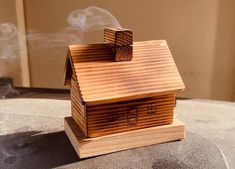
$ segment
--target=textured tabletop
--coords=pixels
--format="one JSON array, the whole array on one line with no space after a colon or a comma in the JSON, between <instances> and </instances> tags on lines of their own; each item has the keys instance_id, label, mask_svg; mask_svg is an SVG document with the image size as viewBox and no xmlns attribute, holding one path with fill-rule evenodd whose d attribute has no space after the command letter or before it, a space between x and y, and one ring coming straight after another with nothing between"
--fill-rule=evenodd
<instances>
[{"instance_id":1,"label":"textured tabletop","mask_svg":"<svg viewBox=\"0 0 235 169\"><path fill-rule=\"evenodd\" d=\"M235 116L235 103L200 100L177 100L176 117L185 122L187 127L187 133L186 138L182 141L173 142L118 152L97 157L81 160L78 158L63 130L63 116L70 116L70 101L66 100L38 99L8 99L0 101L0 168L6 169L51 168L98 168L102 169L119 168L130 168L137 169L150 168L157 169L162 168L166 169L175 168L183 169L200 168L204 169L207 168L219 169L228 168L235 168L235 126L234 122Z\"/></svg>"}]
</instances>

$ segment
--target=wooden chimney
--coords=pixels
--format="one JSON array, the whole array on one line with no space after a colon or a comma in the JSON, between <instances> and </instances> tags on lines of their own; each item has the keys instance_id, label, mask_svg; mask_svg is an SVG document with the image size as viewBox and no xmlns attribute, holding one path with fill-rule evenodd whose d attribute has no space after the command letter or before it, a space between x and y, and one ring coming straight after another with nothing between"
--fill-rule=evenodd
<instances>
[{"instance_id":1,"label":"wooden chimney","mask_svg":"<svg viewBox=\"0 0 235 169\"><path fill-rule=\"evenodd\" d=\"M128 29L122 29L106 28L104 31L104 42L109 43L112 45L114 53L115 61L128 61L132 60L133 56L133 34L132 30Z\"/></svg>"}]
</instances>

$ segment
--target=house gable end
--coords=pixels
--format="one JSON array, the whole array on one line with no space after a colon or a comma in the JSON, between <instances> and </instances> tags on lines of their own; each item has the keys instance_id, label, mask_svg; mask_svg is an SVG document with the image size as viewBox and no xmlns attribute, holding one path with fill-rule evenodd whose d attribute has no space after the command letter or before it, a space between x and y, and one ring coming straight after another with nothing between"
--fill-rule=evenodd
<instances>
[{"instance_id":1,"label":"house gable end","mask_svg":"<svg viewBox=\"0 0 235 169\"><path fill-rule=\"evenodd\" d=\"M69 85L70 85L73 72L71 64L71 62L68 55L67 54L65 64L64 79L64 85L68 86Z\"/></svg>"}]
</instances>

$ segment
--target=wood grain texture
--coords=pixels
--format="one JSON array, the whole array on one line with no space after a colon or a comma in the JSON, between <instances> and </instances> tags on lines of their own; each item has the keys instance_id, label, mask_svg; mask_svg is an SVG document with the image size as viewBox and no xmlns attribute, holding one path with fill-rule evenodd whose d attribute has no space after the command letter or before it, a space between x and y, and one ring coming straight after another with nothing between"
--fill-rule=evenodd
<instances>
[{"instance_id":1,"label":"wood grain texture","mask_svg":"<svg viewBox=\"0 0 235 169\"><path fill-rule=\"evenodd\" d=\"M71 98L71 106L72 116L74 120L80 128L84 135L87 136L87 123L86 118L87 120L86 113L86 106L84 105L82 105L82 100L80 95L78 94L80 93L78 84L76 78L73 76L71 80L71 88L70 92Z\"/></svg>"},{"instance_id":2,"label":"wood grain texture","mask_svg":"<svg viewBox=\"0 0 235 169\"><path fill-rule=\"evenodd\" d=\"M107 28L105 29L104 30L104 42L108 42L112 44L114 44L118 46L123 46L132 45L133 43L133 34L132 30L128 29L117 29L111 28Z\"/></svg>"},{"instance_id":3,"label":"wood grain texture","mask_svg":"<svg viewBox=\"0 0 235 169\"><path fill-rule=\"evenodd\" d=\"M113 54L115 58L115 61L131 61L133 57L133 47L131 46L133 43L133 35L132 30L126 29L118 29L106 28L104 31L104 42L109 43L110 43L113 49Z\"/></svg>"},{"instance_id":4,"label":"wood grain texture","mask_svg":"<svg viewBox=\"0 0 235 169\"><path fill-rule=\"evenodd\" d=\"M115 49L115 61L119 62L120 61L131 61L133 57L133 47L131 46L116 46Z\"/></svg>"},{"instance_id":5,"label":"wood grain texture","mask_svg":"<svg viewBox=\"0 0 235 169\"><path fill-rule=\"evenodd\" d=\"M175 119L172 124L153 127L142 129L114 134L93 138L85 138L81 131L77 125L74 121L72 117L66 117L64 120L65 131L67 135L75 150L80 158L85 158L105 154L118 151L134 148L146 146L156 144L183 139L185 136L185 125L180 121Z\"/></svg>"},{"instance_id":6,"label":"wood grain texture","mask_svg":"<svg viewBox=\"0 0 235 169\"><path fill-rule=\"evenodd\" d=\"M70 57L71 63L78 81L82 99L85 105L95 105L143 98L146 97L152 97L174 93L182 90L185 88L170 51L165 40L157 40L155 41L133 42L133 57L132 61L126 62L114 62L112 57L113 53L112 48L109 44L89 44L73 45L69 46L68 57Z\"/></svg>"},{"instance_id":7,"label":"wood grain texture","mask_svg":"<svg viewBox=\"0 0 235 169\"><path fill-rule=\"evenodd\" d=\"M171 95L166 95L153 98L147 98L115 103L111 104L107 104L94 106L87 106L87 137L96 137L111 134L128 131L155 126L164 125L172 123L173 119L173 110L175 102L175 98L174 94L169 94Z\"/></svg>"}]
</instances>

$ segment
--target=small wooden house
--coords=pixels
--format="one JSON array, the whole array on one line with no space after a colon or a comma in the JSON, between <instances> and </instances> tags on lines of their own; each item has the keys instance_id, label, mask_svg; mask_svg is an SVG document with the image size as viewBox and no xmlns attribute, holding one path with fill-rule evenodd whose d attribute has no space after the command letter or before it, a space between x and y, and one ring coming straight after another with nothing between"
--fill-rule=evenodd
<instances>
[{"instance_id":1,"label":"small wooden house","mask_svg":"<svg viewBox=\"0 0 235 169\"><path fill-rule=\"evenodd\" d=\"M132 31L127 29L105 29L104 34L104 43L98 44L86 44L70 45L68 49L65 68L65 84L70 85L71 93L72 117L85 136L89 138L101 136L133 130L168 124L173 123L173 112L175 101L175 96L177 92L182 91L185 87L165 40L157 40L138 42L133 42Z\"/></svg>"}]
</instances>

